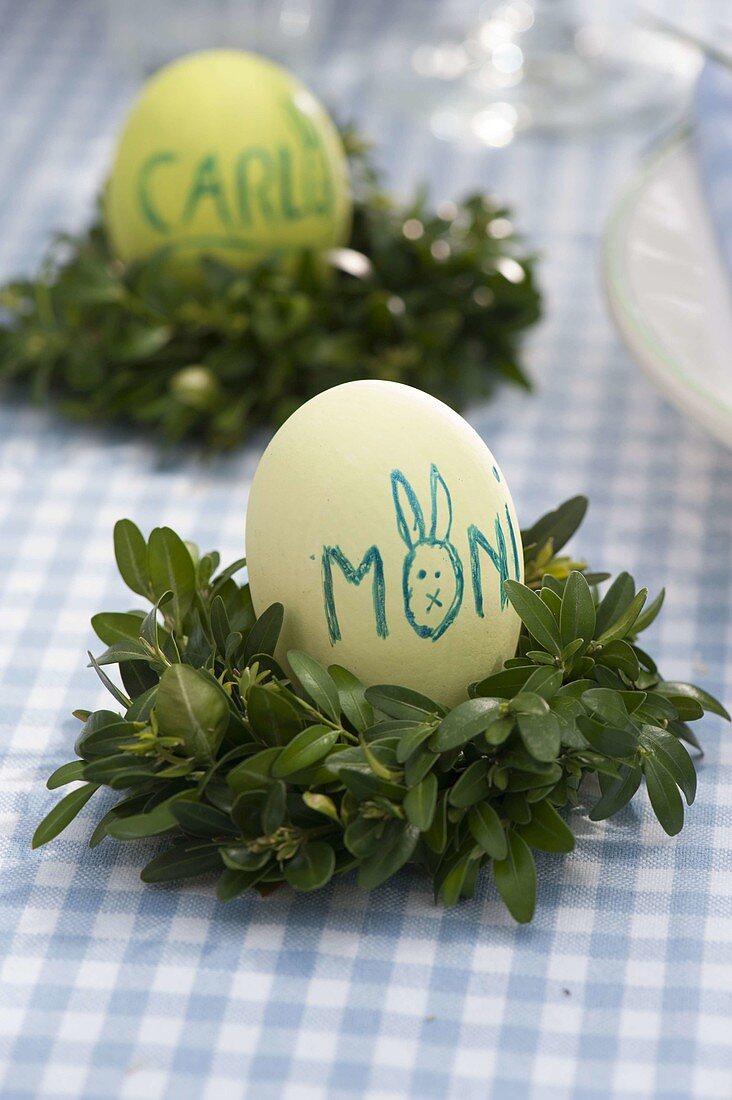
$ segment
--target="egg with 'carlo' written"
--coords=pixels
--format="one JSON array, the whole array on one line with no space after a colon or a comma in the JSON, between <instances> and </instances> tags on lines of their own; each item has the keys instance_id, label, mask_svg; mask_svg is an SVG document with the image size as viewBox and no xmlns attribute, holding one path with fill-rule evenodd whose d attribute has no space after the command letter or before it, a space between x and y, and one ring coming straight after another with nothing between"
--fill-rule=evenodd
<instances>
[{"instance_id":1,"label":"egg with 'carlo' written","mask_svg":"<svg viewBox=\"0 0 732 1100\"><path fill-rule=\"evenodd\" d=\"M523 556L518 523L505 480L490 450L464 419L441 402L414 388L386 381L364 380L341 385L317 395L293 414L272 439L256 469L247 506L246 545L251 595L258 615L276 601L285 605L284 624L278 650L280 659L291 649L302 649L325 665L343 665L367 684L396 682L450 706L465 698L468 684L498 670L515 652L521 622L504 594L504 579L522 579Z\"/></svg>"},{"instance_id":2,"label":"egg with 'carlo' written","mask_svg":"<svg viewBox=\"0 0 732 1100\"><path fill-rule=\"evenodd\" d=\"M204 254L241 269L265 256L305 248L325 250L343 244L349 232L351 205L345 151L334 125L314 96L286 70L262 57L235 49L213 49L185 56L164 67L148 82L127 118L120 137L105 196L105 223L113 251L125 262L160 254L168 257L171 269L187 270Z\"/></svg>"}]
</instances>

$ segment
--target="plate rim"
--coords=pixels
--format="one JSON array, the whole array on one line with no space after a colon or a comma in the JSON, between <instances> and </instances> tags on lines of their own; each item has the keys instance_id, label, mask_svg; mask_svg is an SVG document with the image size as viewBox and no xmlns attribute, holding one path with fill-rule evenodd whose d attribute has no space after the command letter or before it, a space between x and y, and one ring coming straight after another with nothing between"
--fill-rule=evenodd
<instances>
[{"instance_id":1,"label":"plate rim","mask_svg":"<svg viewBox=\"0 0 732 1100\"><path fill-rule=\"evenodd\" d=\"M602 242L602 279L610 311L620 332L641 366L657 385L676 403L694 398L695 411L686 404L684 411L703 419L703 426L719 438L722 430L721 416L727 421L727 429L732 428L732 405L728 400L701 384L683 368L655 332L623 284L627 282L627 266L623 263L626 240L623 233L629 215L649 180L663 163L690 143L691 129L685 126L663 140L643 158L639 167L620 193L607 220ZM729 445L729 433L721 439ZM713 429L707 416L715 423Z\"/></svg>"}]
</instances>

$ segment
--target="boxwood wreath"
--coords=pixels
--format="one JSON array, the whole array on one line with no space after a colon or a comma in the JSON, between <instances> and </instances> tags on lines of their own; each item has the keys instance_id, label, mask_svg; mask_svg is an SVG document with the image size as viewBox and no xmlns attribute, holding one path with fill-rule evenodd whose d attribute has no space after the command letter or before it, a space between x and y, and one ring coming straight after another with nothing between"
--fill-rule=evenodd
<instances>
[{"instance_id":1,"label":"boxwood wreath","mask_svg":"<svg viewBox=\"0 0 732 1100\"><path fill-rule=\"evenodd\" d=\"M532 920L538 876L532 850L565 854L573 849L578 806L590 803L589 818L597 822L620 812L644 783L652 808L666 833L678 834L696 791L695 763L686 746L700 750L690 725L707 711L730 720L724 706L698 686L665 680L636 639L661 611L663 591L649 605L627 572L618 575L600 599L597 586L608 577L560 552L583 519L587 501L576 496L523 532L526 584L506 580L506 591L523 624L516 654L501 671L469 686L469 698L449 711L434 700L395 684L364 688L351 672L336 665L326 669L304 652L289 652L292 680L273 657L283 618L283 605L275 603L256 619L247 585L235 581L244 559L220 570L219 554L200 552L167 527L154 529L147 540L130 520L119 520L114 533L116 560L125 584L152 604L150 611L101 612L91 622L106 651L90 661L119 709L73 712L83 724L74 749L78 758L58 768L48 780L49 789L83 781L54 807L34 832L34 848L55 838L100 790L111 795L89 841L143 841L160 836L169 843L142 868L141 879L152 884L217 872L219 900L228 901L252 888L263 896L286 883L302 892L320 889L335 876L355 870L360 887L377 888L409 862L418 864L432 881L435 897L448 906L473 895L480 872L487 869L512 916L521 923ZM108 676L107 667L118 666L121 688Z\"/></svg>"},{"instance_id":2,"label":"boxwood wreath","mask_svg":"<svg viewBox=\"0 0 732 1100\"><path fill-rule=\"evenodd\" d=\"M470 400L487 396L500 378L529 386L518 360L518 337L541 313L532 258L520 247L506 208L479 194L459 204L444 203L431 213L422 191L408 204L396 204L384 189L363 142L351 131L344 135L354 189L354 219L349 247L320 257L306 252L288 266L270 258L242 274L208 258L201 261L198 285L181 285L158 258L127 266L111 256L100 219L82 237L59 236L36 278L16 280L0 290L0 379L40 401L51 400L66 415L89 422L111 421L145 428L162 443L195 438L214 450L234 447L260 425L280 425L303 401L336 384L366 376L413 384L460 410Z\"/></svg>"}]
</instances>

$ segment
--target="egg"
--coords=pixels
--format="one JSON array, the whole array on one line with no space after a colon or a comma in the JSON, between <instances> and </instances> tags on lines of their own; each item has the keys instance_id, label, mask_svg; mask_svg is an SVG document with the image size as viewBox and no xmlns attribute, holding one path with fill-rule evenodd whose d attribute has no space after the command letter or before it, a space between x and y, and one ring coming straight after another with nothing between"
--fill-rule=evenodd
<instances>
[{"instance_id":1,"label":"egg","mask_svg":"<svg viewBox=\"0 0 732 1100\"><path fill-rule=\"evenodd\" d=\"M339 385L316 396L297 410L277 432L262 456L251 485L246 521L246 549L252 601L258 615L276 601L285 605L284 623L277 654L282 661L289 649L303 649L325 665L337 664L348 668L366 684L391 683L412 688L447 706L466 698L468 684L500 669L515 652L521 622L504 594L504 579L522 579L523 556L518 522L505 478L489 448L461 416L438 400L414 388L389 381L365 380Z\"/></svg>"},{"instance_id":2,"label":"egg","mask_svg":"<svg viewBox=\"0 0 732 1100\"><path fill-rule=\"evenodd\" d=\"M213 49L186 56L164 67L147 83L125 122L117 147L105 196L105 224L113 253L126 262L160 253L170 258L173 269L188 270L202 254L210 255L241 269L268 255L302 248L327 249L344 243L349 233L351 207L346 157L339 135L326 112L310 92L283 68L260 56L233 49Z\"/></svg>"}]
</instances>

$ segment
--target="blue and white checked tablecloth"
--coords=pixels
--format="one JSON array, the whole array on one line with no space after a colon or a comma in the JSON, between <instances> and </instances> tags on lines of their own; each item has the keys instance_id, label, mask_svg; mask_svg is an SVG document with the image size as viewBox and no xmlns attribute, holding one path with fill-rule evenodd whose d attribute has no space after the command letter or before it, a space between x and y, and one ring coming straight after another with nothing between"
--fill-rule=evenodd
<instances>
[{"instance_id":1,"label":"blue and white checked tablecloth","mask_svg":"<svg viewBox=\"0 0 732 1100\"><path fill-rule=\"evenodd\" d=\"M154 450L137 439L72 428L49 415L7 404L0 407L0 1096L143 1100L271 1100L388 1100L648 1097L729 1100L732 1091L732 735L714 718L706 722L699 797L676 841L662 835L643 799L611 824L576 823L580 842L574 855L543 859L538 913L531 927L515 927L488 886L451 912L435 908L420 877L407 873L370 895L344 880L317 896L274 895L218 905L208 884L154 888L139 882L140 850L108 842L89 852L86 814L55 844L33 854L28 847L34 826L58 796L42 786L50 770L67 759L76 724L68 715L74 706L101 706L105 694L85 663L92 612L128 606L113 564L110 535L116 518L129 515L145 528L164 522L231 558L240 555L248 484L263 440L228 460L207 464L185 453L161 465ZM594 503L579 546L595 565L630 569L652 589L667 585L667 610L652 639L668 676L694 678L729 702L732 697L732 455L705 437L664 402L629 359L610 326L598 287L598 238L603 216L649 133L617 132L566 142L535 138L493 153L439 144L377 104L362 69L340 65L362 124L377 136L396 186L426 175L440 198L477 184L511 198L543 261L548 314L527 349L537 395L506 392L470 417L500 458L524 521L571 494L586 491ZM78 226L87 215L130 91L103 47L98 6L93 1L5 0L0 4L0 275L34 265L51 226ZM388 26L390 1L348 9L361 35Z\"/></svg>"}]
</instances>

